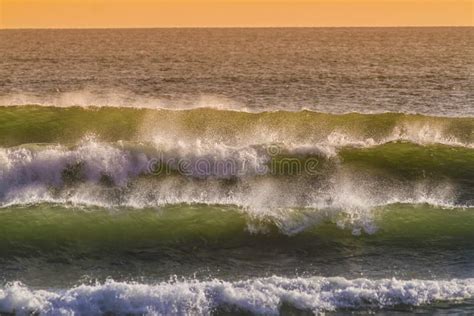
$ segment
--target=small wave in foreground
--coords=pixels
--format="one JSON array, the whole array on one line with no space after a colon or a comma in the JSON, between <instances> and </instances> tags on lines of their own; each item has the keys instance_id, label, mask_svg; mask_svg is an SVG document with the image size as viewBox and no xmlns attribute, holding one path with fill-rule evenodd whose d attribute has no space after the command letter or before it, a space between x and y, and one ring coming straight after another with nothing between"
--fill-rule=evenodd
<instances>
[{"instance_id":1,"label":"small wave in foreground","mask_svg":"<svg viewBox=\"0 0 474 316\"><path fill-rule=\"evenodd\" d=\"M22 314L39 313L46 315L94 315L111 313L116 314L173 315L206 315L220 310L250 312L256 314L276 315L285 308L316 313L341 309L372 310L402 306L414 306L445 301L458 302L474 298L474 279L442 281L382 279L381 280L333 278L314 277L310 278L286 278L273 276L268 278L259 278L242 281L231 282L214 279L209 281L183 280L175 280L154 284L127 283L110 280L102 284L88 285L81 285L65 290L33 290L19 283L9 283L0 290L0 312Z\"/></svg>"}]
</instances>

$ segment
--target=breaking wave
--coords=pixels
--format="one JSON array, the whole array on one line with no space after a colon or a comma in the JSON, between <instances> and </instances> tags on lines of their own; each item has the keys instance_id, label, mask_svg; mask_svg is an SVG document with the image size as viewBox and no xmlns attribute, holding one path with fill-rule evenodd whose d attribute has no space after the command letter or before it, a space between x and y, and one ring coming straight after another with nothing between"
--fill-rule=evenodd
<instances>
[{"instance_id":1,"label":"breaking wave","mask_svg":"<svg viewBox=\"0 0 474 316\"><path fill-rule=\"evenodd\" d=\"M102 108L14 106L0 108L0 205L4 208L16 205L35 205L43 203L94 206L105 208L161 208L168 205L193 204L236 206L251 217L279 222L283 232L291 235L313 225L318 213L345 214L356 231L372 232L372 209L398 203L414 205L423 204L445 208L472 208L474 204L474 176L473 133L474 121L470 118L447 118L389 113L383 114L351 114L339 115L310 112L273 112L251 113L211 109L173 110L153 110L122 108ZM310 210L310 216L305 215L307 224L292 225L285 217L295 210Z\"/></svg>"},{"instance_id":2,"label":"breaking wave","mask_svg":"<svg viewBox=\"0 0 474 316\"><path fill-rule=\"evenodd\" d=\"M65 290L37 290L31 289L18 282L9 283L0 290L0 312L15 313L19 315L37 313L44 315L97 315L102 314L163 315L206 315L225 311L230 312L249 312L254 314L277 315L283 311L303 311L316 313L339 310L370 310L387 309L407 306L412 307L427 304L447 302L457 303L474 298L474 279L455 279L446 281L379 279L381 280L359 279L349 280L337 277L331 278L314 277L310 278L287 278L275 277L259 278L232 282L215 279L209 281L183 280L173 279L167 282L152 284L129 283L110 280L102 284L81 285Z\"/></svg>"}]
</instances>

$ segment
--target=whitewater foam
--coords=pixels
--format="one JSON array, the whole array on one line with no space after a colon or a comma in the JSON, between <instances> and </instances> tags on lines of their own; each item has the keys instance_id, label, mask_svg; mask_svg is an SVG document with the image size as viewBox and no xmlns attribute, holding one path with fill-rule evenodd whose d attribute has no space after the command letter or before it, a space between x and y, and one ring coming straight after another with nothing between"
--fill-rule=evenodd
<instances>
[{"instance_id":1,"label":"whitewater foam","mask_svg":"<svg viewBox=\"0 0 474 316\"><path fill-rule=\"evenodd\" d=\"M125 185L129 179L137 176L147 170L148 160L144 154L139 153L133 156L129 151L104 143L97 142L90 138L85 138L77 147L71 150L66 147L59 145L40 146L35 148L21 147L6 149L0 149L0 192L4 192L9 188L34 184L47 184L53 186L61 186L64 182L64 172L77 166L84 175L85 180L97 183L104 175L110 176L116 185Z\"/></svg>"},{"instance_id":2,"label":"whitewater foam","mask_svg":"<svg viewBox=\"0 0 474 316\"><path fill-rule=\"evenodd\" d=\"M457 302L474 298L474 279L456 279L447 281L380 279L382 280L359 279L349 280L337 277L331 278L316 277L308 278L286 278L273 276L268 278L260 278L231 282L216 279L207 281L173 279L168 282L149 284L118 282L112 280L92 285L80 285L67 290L32 290L18 282L9 283L0 290L0 312L23 314L38 313L45 315L96 315L108 313L122 314L171 315L207 315L218 309L243 311L257 314L278 315L283 305L288 305L295 309L317 313L342 309L366 310L370 309L393 308L401 305L416 306L446 301Z\"/></svg>"}]
</instances>

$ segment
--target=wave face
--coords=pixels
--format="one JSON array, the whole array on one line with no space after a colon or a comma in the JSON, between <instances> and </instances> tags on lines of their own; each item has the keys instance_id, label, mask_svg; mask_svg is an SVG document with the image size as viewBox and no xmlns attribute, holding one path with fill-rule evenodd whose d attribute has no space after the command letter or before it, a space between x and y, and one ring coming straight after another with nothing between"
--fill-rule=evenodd
<instances>
[{"instance_id":1,"label":"wave face","mask_svg":"<svg viewBox=\"0 0 474 316\"><path fill-rule=\"evenodd\" d=\"M411 307L431 303L455 302L474 298L474 279L443 281L439 281L382 279L378 280L361 279L349 280L342 278L298 278L292 279L277 277L271 277L232 282L217 280L206 281L182 280L173 280L152 285L116 282L111 280L103 284L83 285L61 291L31 290L19 283L11 283L0 290L0 311L22 314L39 313L46 315L68 315L72 314L91 315L107 314L184 315L206 315L218 312L231 311L249 312L253 314L276 315L285 311L308 311L318 313L339 309L356 310L378 310L384 308L396 309L405 306Z\"/></svg>"},{"instance_id":2,"label":"wave face","mask_svg":"<svg viewBox=\"0 0 474 316\"><path fill-rule=\"evenodd\" d=\"M238 249L242 246L260 248L258 240L287 240L286 244L295 249L304 249L305 254L323 256L317 251L321 241L332 240L334 249L363 232L368 232L360 242L385 242L403 246L408 239L413 244L450 246L469 243L474 236L474 218L473 209L448 209L426 205L398 204L387 205L364 212L346 212L330 209L280 209L260 213L235 206L200 204L188 205L184 204L164 206L157 210L153 208L141 209L114 209L45 203L35 205L10 207L0 210L0 249L3 254L16 257L29 257L42 256L52 252L78 255L85 250L98 253L119 253L144 249L156 254L168 252L167 246L176 250L191 245L207 248L217 247L224 248L232 245ZM472 251L472 245L463 251Z\"/></svg>"},{"instance_id":3,"label":"wave face","mask_svg":"<svg viewBox=\"0 0 474 316\"><path fill-rule=\"evenodd\" d=\"M374 114L327 114L308 111L287 112L283 111L253 113L205 108L186 110L147 109L102 107L57 107L25 106L14 106L0 107L0 143L4 146L14 146L26 143L75 143L88 134L93 134L106 141L124 140L147 141L170 146L182 145L192 147L196 145L209 146L216 143L236 147L244 147L255 144L291 144L297 147L315 145L329 148L345 146L367 147L397 141L406 141L421 145L430 144L440 144L472 148L474 144L473 131L474 127L473 118L437 117L394 113Z\"/></svg>"}]
</instances>

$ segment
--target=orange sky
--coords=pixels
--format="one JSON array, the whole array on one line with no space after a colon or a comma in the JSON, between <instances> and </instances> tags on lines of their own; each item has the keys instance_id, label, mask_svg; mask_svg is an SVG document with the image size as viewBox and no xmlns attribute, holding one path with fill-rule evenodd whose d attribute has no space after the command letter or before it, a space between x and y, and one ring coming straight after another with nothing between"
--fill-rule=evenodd
<instances>
[{"instance_id":1,"label":"orange sky","mask_svg":"<svg viewBox=\"0 0 474 316\"><path fill-rule=\"evenodd\" d=\"M439 25L474 26L474 0L294 0L233 0L229 1L207 0L54 0L0 0L0 28L46 28L161 27L175 27L184 26L188 27L241 26L435 26Z\"/></svg>"}]
</instances>

